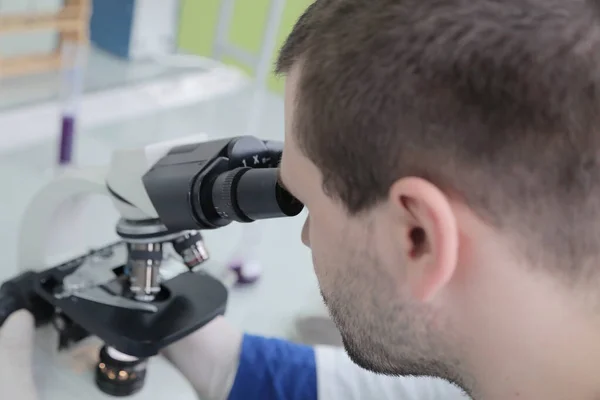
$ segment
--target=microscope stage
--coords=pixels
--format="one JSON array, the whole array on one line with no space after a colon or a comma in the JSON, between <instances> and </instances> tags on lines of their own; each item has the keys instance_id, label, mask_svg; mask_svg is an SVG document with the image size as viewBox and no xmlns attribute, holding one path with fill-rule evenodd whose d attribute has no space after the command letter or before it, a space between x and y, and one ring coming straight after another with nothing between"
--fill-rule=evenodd
<instances>
[{"instance_id":1,"label":"microscope stage","mask_svg":"<svg viewBox=\"0 0 600 400\"><path fill-rule=\"evenodd\" d=\"M56 280L51 269L48 274L41 278L37 293L47 301L62 311L61 312L86 331L102 339L105 344L131 356L145 358L154 356L163 348L195 331L211 321L216 317L225 313L228 295L227 289L222 282L204 272L185 272L162 283L163 297L148 303L156 307L156 311L149 311L112 306L74 296L58 298L54 295L56 287L60 285L60 280Z\"/></svg>"}]
</instances>

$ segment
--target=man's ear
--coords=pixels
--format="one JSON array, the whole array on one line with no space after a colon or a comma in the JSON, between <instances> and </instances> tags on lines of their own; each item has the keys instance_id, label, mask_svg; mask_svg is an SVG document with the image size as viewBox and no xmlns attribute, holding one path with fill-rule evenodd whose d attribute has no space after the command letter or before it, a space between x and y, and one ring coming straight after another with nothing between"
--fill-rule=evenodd
<instances>
[{"instance_id":1,"label":"man's ear","mask_svg":"<svg viewBox=\"0 0 600 400\"><path fill-rule=\"evenodd\" d=\"M454 273L458 259L459 236L455 215L448 198L440 189L425 179L410 177L397 180L391 187L389 193L389 199L393 212L398 214L399 227L402 243L403 257L407 262L406 266L408 282L412 294L418 301L427 301L434 297L447 283Z\"/></svg>"}]
</instances>

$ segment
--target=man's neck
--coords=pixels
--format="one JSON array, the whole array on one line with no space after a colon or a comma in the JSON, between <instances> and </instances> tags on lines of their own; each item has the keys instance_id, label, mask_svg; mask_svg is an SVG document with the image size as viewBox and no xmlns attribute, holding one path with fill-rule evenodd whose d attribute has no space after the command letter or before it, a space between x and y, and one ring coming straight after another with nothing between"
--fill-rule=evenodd
<instances>
[{"instance_id":1,"label":"man's neck","mask_svg":"<svg viewBox=\"0 0 600 400\"><path fill-rule=\"evenodd\" d=\"M555 358L549 354L537 358L533 355L522 352L522 356L515 355L512 360L501 364L499 363L485 375L481 375L476 378L478 385L473 392L473 400L482 400L540 399L549 400L600 400L600 388L597 377L600 364L600 358L597 351L593 356L580 349L575 349L568 357L564 357L564 348L560 351L562 358L557 354Z\"/></svg>"},{"instance_id":2,"label":"man's neck","mask_svg":"<svg viewBox=\"0 0 600 400\"><path fill-rule=\"evenodd\" d=\"M536 399L553 400L600 400L600 318L591 312L586 314L581 307L574 306L572 299L557 294L556 288L546 293L541 292L538 285L536 291L528 290L522 293L525 297L513 297L500 307L505 311L510 310L506 319L488 320L482 323L489 323L485 329L489 335L487 340L483 339L470 350L473 355L472 375L476 384L473 395L476 400ZM511 319L510 312L514 313Z\"/></svg>"}]
</instances>

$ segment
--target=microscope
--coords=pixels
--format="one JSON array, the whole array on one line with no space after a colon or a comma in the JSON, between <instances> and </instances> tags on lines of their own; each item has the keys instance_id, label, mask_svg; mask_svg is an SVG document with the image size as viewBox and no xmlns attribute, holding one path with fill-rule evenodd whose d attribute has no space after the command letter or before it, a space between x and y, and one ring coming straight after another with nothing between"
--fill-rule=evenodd
<instances>
[{"instance_id":1,"label":"microscope","mask_svg":"<svg viewBox=\"0 0 600 400\"><path fill-rule=\"evenodd\" d=\"M19 267L24 273L0 285L0 324L13 312L25 308L34 315L37 326L52 324L59 333L58 349L66 349L91 335L101 339L95 373L95 383L102 392L114 396L128 396L138 392L144 385L147 361L165 347L195 331L226 311L228 290L221 281L202 270L201 266L209 257L201 231L223 227L233 222L248 223L263 219L296 216L304 206L279 184L278 166L282 150L281 142L264 141L250 135L231 138L203 141L193 137L155 144L140 148L115 151L108 167L67 170L39 191L26 211L20 234ZM115 228L119 241L57 265L47 267L45 256L47 238L54 220L52 213L69 199L91 193L108 196L120 216ZM167 268L165 261L176 257L180 269Z\"/></svg>"}]
</instances>

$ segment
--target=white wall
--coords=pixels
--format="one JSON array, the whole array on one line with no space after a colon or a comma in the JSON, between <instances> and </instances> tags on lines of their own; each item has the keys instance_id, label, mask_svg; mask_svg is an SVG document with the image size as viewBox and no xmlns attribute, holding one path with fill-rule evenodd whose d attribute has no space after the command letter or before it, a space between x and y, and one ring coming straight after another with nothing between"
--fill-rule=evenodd
<instances>
[{"instance_id":1,"label":"white wall","mask_svg":"<svg viewBox=\"0 0 600 400\"><path fill-rule=\"evenodd\" d=\"M131 52L130 57L133 59L141 59L167 55L173 53L177 47L177 33L179 22L179 0L136 0L135 5L131 44Z\"/></svg>"},{"instance_id":2,"label":"white wall","mask_svg":"<svg viewBox=\"0 0 600 400\"><path fill-rule=\"evenodd\" d=\"M40 31L31 33L5 34L0 33L0 56L12 56L36 54L43 54L51 51L56 47L58 38L56 32L49 31ZM0 15L12 15L27 12L53 12L59 10L62 6L64 0L0 0Z\"/></svg>"}]
</instances>

